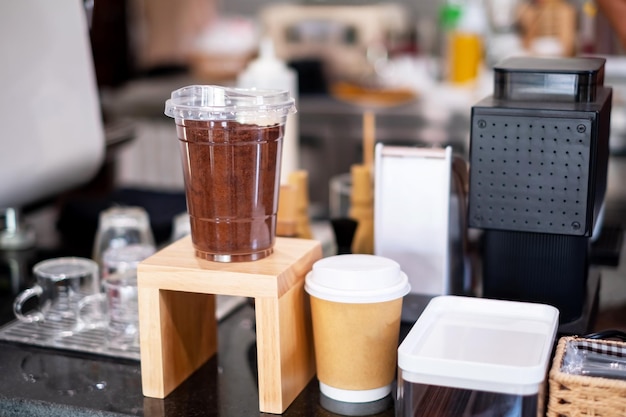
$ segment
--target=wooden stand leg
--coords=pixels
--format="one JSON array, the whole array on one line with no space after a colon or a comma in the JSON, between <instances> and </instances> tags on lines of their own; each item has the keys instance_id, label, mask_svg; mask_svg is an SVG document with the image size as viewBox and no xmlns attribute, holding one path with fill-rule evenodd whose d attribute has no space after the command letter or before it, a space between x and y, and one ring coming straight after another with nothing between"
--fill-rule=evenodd
<instances>
[{"instance_id":1,"label":"wooden stand leg","mask_svg":"<svg viewBox=\"0 0 626 417\"><path fill-rule=\"evenodd\" d=\"M257 337L257 348L260 410L271 413L283 413L315 374L315 367L310 318L310 310L304 294L303 281L291 289L280 298L255 298Z\"/></svg>"},{"instance_id":2,"label":"wooden stand leg","mask_svg":"<svg viewBox=\"0 0 626 417\"><path fill-rule=\"evenodd\" d=\"M211 294L182 292L139 287L138 296L140 316L141 359L142 385L146 396L164 398L212 356L217 350L217 322L215 316L215 295Z\"/></svg>"}]
</instances>

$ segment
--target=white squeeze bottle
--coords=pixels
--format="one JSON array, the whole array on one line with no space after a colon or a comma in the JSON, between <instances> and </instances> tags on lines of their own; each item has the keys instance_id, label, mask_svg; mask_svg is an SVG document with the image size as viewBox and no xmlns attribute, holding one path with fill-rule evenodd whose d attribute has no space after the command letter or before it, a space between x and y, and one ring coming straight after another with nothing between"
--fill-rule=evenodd
<instances>
[{"instance_id":1,"label":"white squeeze bottle","mask_svg":"<svg viewBox=\"0 0 626 417\"><path fill-rule=\"evenodd\" d=\"M298 80L296 72L287 66L285 62L276 57L272 40L266 37L261 41L258 58L252 61L239 75L237 81L238 87L243 88L273 89L288 90L296 102L297 108L298 94ZM285 128L281 166L281 183L287 183L288 175L299 169L299 138L297 113L288 116Z\"/></svg>"}]
</instances>

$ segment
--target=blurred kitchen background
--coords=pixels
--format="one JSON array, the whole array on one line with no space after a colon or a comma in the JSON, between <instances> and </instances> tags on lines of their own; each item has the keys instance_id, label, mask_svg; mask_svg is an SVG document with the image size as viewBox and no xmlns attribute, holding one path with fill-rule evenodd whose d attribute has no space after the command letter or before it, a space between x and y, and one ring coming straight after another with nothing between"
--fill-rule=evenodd
<instances>
[{"instance_id":1,"label":"blurred kitchen background","mask_svg":"<svg viewBox=\"0 0 626 417\"><path fill-rule=\"evenodd\" d=\"M309 172L311 215L322 218L329 216L329 182L334 176L348 172L351 165L362 160L362 112L372 109L376 116L375 141L443 146L448 144L463 155L468 147L470 107L491 92L490 65L511 54L567 55L601 54L616 58L608 64L609 83L626 74L618 39L591 1L540 0L526 3L519 0L471 0L378 2L372 1L323 2L227 1L186 0L178 2L129 0L112 2L94 2L91 35L105 118L110 124L124 119L133 122L133 138L116 156L115 185L175 190L182 190L182 178L173 123L163 116L163 103L173 89L192 83L235 85L237 76L257 54L261 37L270 38L277 58L296 70L298 77L299 167ZM466 56L453 74L445 41L455 30L479 35L483 53L480 57ZM528 8L554 9L553 17L540 28L525 28L520 17ZM623 115L618 111L612 122L616 130L621 128ZM622 148L620 131L612 139L613 148ZM615 108L620 109L620 95L616 93Z\"/></svg>"},{"instance_id":2,"label":"blurred kitchen background","mask_svg":"<svg viewBox=\"0 0 626 417\"><path fill-rule=\"evenodd\" d=\"M314 227L341 213L333 200L331 184L340 184L352 165L363 161L364 113L375 117L374 140L378 142L438 147L451 145L455 153L467 158L471 106L492 92L492 65L509 55L570 56L599 55L607 57L605 84L614 87L606 224L616 231L608 245L621 244L621 233L625 220L626 189L622 179L626 177L626 61L619 40L594 2L587 0L405 0L394 2L361 1L177 0L89 0L84 3L90 26L90 37L107 143L105 162L94 179L78 188L22 208L23 220L36 226L38 249L89 256L100 210L112 204L143 205L149 212L158 244L166 243L171 237L173 216L185 209L182 171L174 122L163 114L164 103L174 89L191 84L237 85L238 76L258 57L261 40L269 40L271 53L297 73L297 154L295 166L308 173L308 214ZM603 294L611 305L610 297L626 298L626 274L615 268L603 276ZM0 267L13 270L21 266L10 260ZM327 228L314 229L325 239L330 239Z\"/></svg>"}]
</instances>

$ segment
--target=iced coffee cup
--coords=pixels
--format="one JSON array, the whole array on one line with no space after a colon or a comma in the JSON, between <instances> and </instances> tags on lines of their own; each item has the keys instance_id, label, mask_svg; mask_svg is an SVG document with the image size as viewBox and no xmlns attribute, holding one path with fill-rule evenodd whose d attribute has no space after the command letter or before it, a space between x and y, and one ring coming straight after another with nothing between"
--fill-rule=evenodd
<instances>
[{"instance_id":1,"label":"iced coffee cup","mask_svg":"<svg viewBox=\"0 0 626 417\"><path fill-rule=\"evenodd\" d=\"M397 352L403 296L409 292L410 288L406 274L401 271L399 264L390 259L373 255L350 255L329 256L316 262L306 277L305 290L310 296L317 373L321 393L334 400L350 403L366 403L379 400L390 394L397 367Z\"/></svg>"},{"instance_id":2,"label":"iced coffee cup","mask_svg":"<svg viewBox=\"0 0 626 417\"><path fill-rule=\"evenodd\" d=\"M251 261L263 258L272 253L275 237L283 135L287 116L295 111L294 101L286 91L229 88L209 85L192 85L172 92L171 98L166 101L165 114L175 119L184 172L185 191L190 221L191 236L196 256L203 259L221 262Z\"/></svg>"}]
</instances>

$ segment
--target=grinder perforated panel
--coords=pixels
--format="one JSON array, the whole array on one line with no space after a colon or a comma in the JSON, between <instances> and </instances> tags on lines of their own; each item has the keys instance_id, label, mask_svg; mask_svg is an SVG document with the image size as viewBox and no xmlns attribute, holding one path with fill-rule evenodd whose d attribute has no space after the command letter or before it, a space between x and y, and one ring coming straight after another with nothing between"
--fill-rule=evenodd
<instances>
[{"instance_id":1,"label":"grinder perforated panel","mask_svg":"<svg viewBox=\"0 0 626 417\"><path fill-rule=\"evenodd\" d=\"M593 221L588 209L588 194L591 154L592 123L589 119L561 118L483 114L475 114L472 120L469 216L469 225L476 228L575 235L584 235Z\"/></svg>"}]
</instances>

